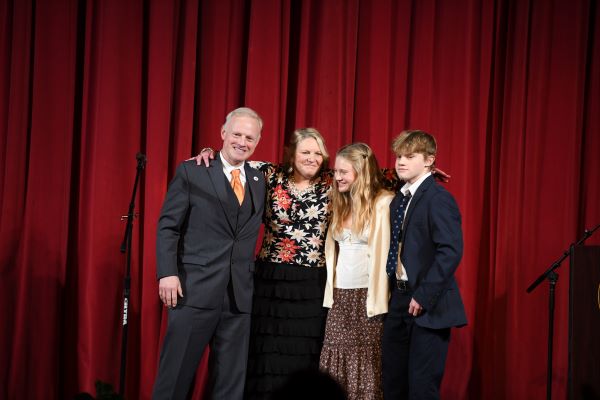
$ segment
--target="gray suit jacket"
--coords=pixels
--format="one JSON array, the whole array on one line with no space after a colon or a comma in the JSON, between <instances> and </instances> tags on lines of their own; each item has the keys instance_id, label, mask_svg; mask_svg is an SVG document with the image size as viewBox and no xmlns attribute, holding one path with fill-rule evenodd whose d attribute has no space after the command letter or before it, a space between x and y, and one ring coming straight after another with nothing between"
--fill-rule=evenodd
<instances>
[{"instance_id":1,"label":"gray suit jacket","mask_svg":"<svg viewBox=\"0 0 600 400\"><path fill-rule=\"evenodd\" d=\"M188 161L179 165L169 187L158 224L157 239L157 278L176 275L180 278L184 296L178 303L200 308L216 308L221 306L228 285L231 280L236 305L241 312L251 312L255 247L263 214L265 195L265 182L263 174L245 164L246 183L245 188L245 202L250 201L248 218L238 223L239 206L224 175L220 158L216 156L209 167L195 165L195 161Z\"/></svg>"}]
</instances>

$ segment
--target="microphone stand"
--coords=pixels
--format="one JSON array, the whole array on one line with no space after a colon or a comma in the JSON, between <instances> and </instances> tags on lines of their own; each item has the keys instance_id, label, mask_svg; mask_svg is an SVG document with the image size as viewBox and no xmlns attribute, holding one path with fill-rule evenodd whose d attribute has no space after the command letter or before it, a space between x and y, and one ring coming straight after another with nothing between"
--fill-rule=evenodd
<instances>
[{"instance_id":1,"label":"microphone stand","mask_svg":"<svg viewBox=\"0 0 600 400\"><path fill-rule=\"evenodd\" d=\"M125 385L126 366L128 327L128 306L130 295L130 289L131 275L130 277L131 263L132 233L133 221L137 214L134 214L135 201L138 184L141 174L146 162L146 155L137 152L136 156L137 162L136 173L132 196L129 206L128 214L121 217L121 220L127 220L123 241L120 247L120 252L126 254L126 271L124 279L123 301L122 338L121 352L120 375L119 395L123 398Z\"/></svg>"},{"instance_id":2,"label":"microphone stand","mask_svg":"<svg viewBox=\"0 0 600 400\"><path fill-rule=\"evenodd\" d=\"M570 245L568 249L563 252L562 256L552 263L548 269L543 273L527 288L526 292L531 293L540 283L546 279L549 281L549 300L548 307L549 311L548 322L548 342L546 396L546 400L551 400L552 394L552 369L553 349L554 319L555 289L559 276L555 271L561 264L564 259L573 253L574 248L584 243L600 226L600 224L590 230L584 230L584 235L580 240Z\"/></svg>"}]
</instances>

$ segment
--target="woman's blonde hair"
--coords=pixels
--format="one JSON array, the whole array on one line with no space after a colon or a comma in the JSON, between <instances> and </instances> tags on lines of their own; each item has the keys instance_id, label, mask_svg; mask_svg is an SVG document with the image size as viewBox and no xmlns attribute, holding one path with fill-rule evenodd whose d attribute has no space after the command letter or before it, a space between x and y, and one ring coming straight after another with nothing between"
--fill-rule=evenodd
<instances>
[{"instance_id":1,"label":"woman's blonde hair","mask_svg":"<svg viewBox=\"0 0 600 400\"><path fill-rule=\"evenodd\" d=\"M317 129L310 127L300 128L295 130L291 136L285 149L284 159L285 171L292 174L294 167L294 159L297 147L299 143L306 139L311 138L315 139L322 154L323 160L317 175L323 170L328 168L329 156L322 136Z\"/></svg>"},{"instance_id":2,"label":"woman's blonde hair","mask_svg":"<svg viewBox=\"0 0 600 400\"><path fill-rule=\"evenodd\" d=\"M336 157L342 157L351 164L356 174L356 180L352 183L349 192L339 193L337 181L334 180L331 198L332 212L332 219L330 229L333 229L334 234L338 234L342 231L343 221L352 215L352 234L360 234L367 226L373 213L374 200L382 188L382 174L375 156L372 150L366 143L354 143L343 147L337 152Z\"/></svg>"}]
</instances>

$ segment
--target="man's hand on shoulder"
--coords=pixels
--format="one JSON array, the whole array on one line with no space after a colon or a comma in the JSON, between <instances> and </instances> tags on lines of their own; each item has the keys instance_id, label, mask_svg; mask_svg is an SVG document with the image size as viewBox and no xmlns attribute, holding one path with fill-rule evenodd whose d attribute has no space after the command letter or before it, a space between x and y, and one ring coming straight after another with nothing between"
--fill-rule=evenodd
<instances>
[{"instance_id":1,"label":"man's hand on shoulder","mask_svg":"<svg viewBox=\"0 0 600 400\"><path fill-rule=\"evenodd\" d=\"M178 295L183 298L182 288L178 276L168 276L160 279L159 282L159 296L161 300L166 307L174 307L177 305Z\"/></svg>"}]
</instances>

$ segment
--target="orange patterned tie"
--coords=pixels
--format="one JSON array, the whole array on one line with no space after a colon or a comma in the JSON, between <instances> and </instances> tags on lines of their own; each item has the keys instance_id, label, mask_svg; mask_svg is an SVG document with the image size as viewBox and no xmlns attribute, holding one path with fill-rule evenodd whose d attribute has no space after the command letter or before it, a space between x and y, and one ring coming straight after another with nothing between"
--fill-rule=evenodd
<instances>
[{"instance_id":1,"label":"orange patterned tie","mask_svg":"<svg viewBox=\"0 0 600 400\"><path fill-rule=\"evenodd\" d=\"M242 172L238 169L235 169L231 171L232 178L231 181L231 185L233 190L237 197L240 205L242 204L244 196L244 188L241 182L240 177L240 172Z\"/></svg>"}]
</instances>

